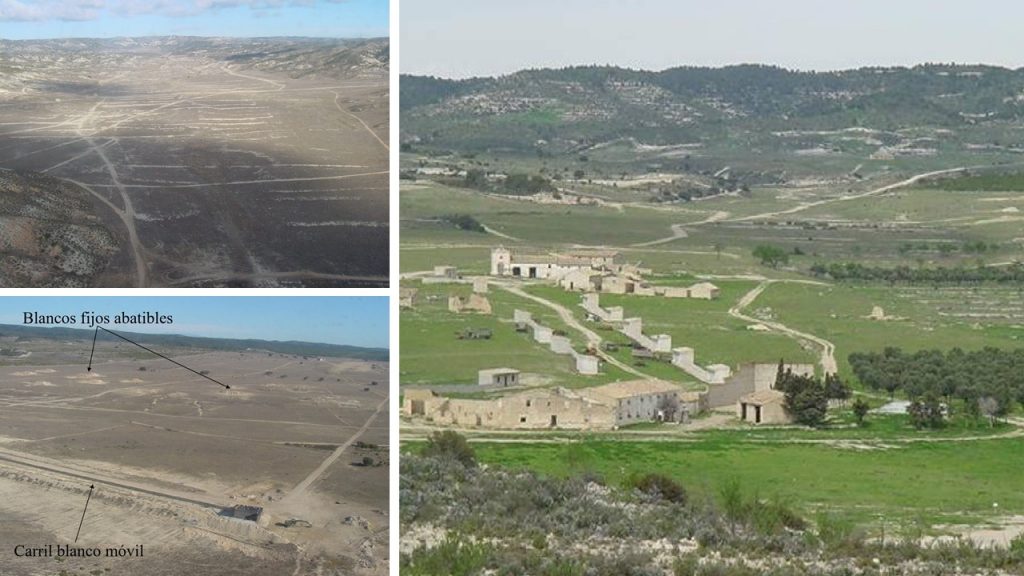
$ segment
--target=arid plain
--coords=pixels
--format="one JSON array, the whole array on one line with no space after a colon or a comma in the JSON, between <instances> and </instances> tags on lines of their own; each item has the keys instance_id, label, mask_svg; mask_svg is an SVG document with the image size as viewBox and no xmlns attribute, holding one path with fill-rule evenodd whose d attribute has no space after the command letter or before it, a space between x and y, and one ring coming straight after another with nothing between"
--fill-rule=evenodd
<instances>
[{"instance_id":1,"label":"arid plain","mask_svg":"<svg viewBox=\"0 0 1024 576\"><path fill-rule=\"evenodd\" d=\"M386 286L388 269L388 40L209 39L168 37L163 38L4 42L0 69L0 188L11 201L0 205L1 284L8 286L293 286Z\"/></svg>"},{"instance_id":2,"label":"arid plain","mask_svg":"<svg viewBox=\"0 0 1024 576\"><path fill-rule=\"evenodd\" d=\"M0 344L4 356L0 372L0 521L5 527L5 540L13 544L73 543L91 485L95 485L77 546L107 547L145 545L145 558L56 559L18 558L4 550L5 574L101 573L154 574L208 573L262 575L297 574L386 574L388 526L388 362L285 354L259 349L231 351L165 346L162 353L228 386L230 390L126 343L99 338L91 371L87 369L89 340L5 337ZM257 522L231 517L230 510L238 505L261 507L262 514Z\"/></svg>"}]
</instances>

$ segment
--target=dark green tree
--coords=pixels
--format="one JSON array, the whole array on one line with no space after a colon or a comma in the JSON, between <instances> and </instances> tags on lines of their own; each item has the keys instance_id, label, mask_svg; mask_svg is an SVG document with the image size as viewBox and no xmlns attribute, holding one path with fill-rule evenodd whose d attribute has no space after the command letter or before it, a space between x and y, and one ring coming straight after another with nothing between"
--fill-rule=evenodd
<instances>
[{"instance_id":1,"label":"dark green tree","mask_svg":"<svg viewBox=\"0 0 1024 576\"><path fill-rule=\"evenodd\" d=\"M785 397L785 408L797 423L818 428L824 423L828 406L828 398L824 384L812 376L794 374L790 371L786 371L781 381L776 381L776 389L780 389Z\"/></svg>"},{"instance_id":2,"label":"dark green tree","mask_svg":"<svg viewBox=\"0 0 1024 576\"><path fill-rule=\"evenodd\" d=\"M859 426L863 426L865 422L865 418L869 410L869 404L861 398L857 398L852 405L853 412L858 425Z\"/></svg>"},{"instance_id":3,"label":"dark green tree","mask_svg":"<svg viewBox=\"0 0 1024 576\"><path fill-rule=\"evenodd\" d=\"M790 253L783 248L773 245L757 245L751 253L754 257L759 259L762 265L769 266L773 268L777 268L781 265L788 264Z\"/></svg>"},{"instance_id":4,"label":"dark green tree","mask_svg":"<svg viewBox=\"0 0 1024 576\"><path fill-rule=\"evenodd\" d=\"M944 424L944 418L943 407L939 401L938 396L933 393L928 393L923 398L913 400L907 410L907 412L914 427L918 429L928 428L933 429L941 428Z\"/></svg>"},{"instance_id":5,"label":"dark green tree","mask_svg":"<svg viewBox=\"0 0 1024 576\"><path fill-rule=\"evenodd\" d=\"M851 390L848 384L843 381L837 374L826 374L824 382L827 398L831 400L837 400L844 402L850 398L852 394Z\"/></svg>"}]
</instances>

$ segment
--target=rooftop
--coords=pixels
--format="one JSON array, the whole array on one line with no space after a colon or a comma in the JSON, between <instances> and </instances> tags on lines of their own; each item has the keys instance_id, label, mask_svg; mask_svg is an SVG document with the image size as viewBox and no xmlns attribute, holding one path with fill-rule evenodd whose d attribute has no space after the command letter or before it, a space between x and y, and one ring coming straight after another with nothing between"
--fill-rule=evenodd
<instances>
[{"instance_id":1,"label":"rooftop","mask_svg":"<svg viewBox=\"0 0 1024 576\"><path fill-rule=\"evenodd\" d=\"M433 391L426 389L408 389L403 391L405 398L411 400L420 400L429 399L435 397L436 395Z\"/></svg>"},{"instance_id":2,"label":"rooftop","mask_svg":"<svg viewBox=\"0 0 1024 576\"><path fill-rule=\"evenodd\" d=\"M751 393L741 397L740 402L748 404L759 405L763 405L779 403L783 403L785 400L785 396L781 391L770 389Z\"/></svg>"},{"instance_id":3,"label":"rooftop","mask_svg":"<svg viewBox=\"0 0 1024 576\"><path fill-rule=\"evenodd\" d=\"M640 379L635 380L616 382L596 387L579 390L579 394L587 396L599 396L604 398L616 400L643 394L653 394L671 392L681 392L680 388L675 384L666 381L654 379Z\"/></svg>"},{"instance_id":4,"label":"rooftop","mask_svg":"<svg viewBox=\"0 0 1024 576\"><path fill-rule=\"evenodd\" d=\"M490 369L484 369L479 371L479 375L491 375L514 374L518 374L521 372L515 369L509 368L494 368Z\"/></svg>"},{"instance_id":5,"label":"rooftop","mask_svg":"<svg viewBox=\"0 0 1024 576\"><path fill-rule=\"evenodd\" d=\"M565 252L564 255L572 257L588 258L611 257L618 256L619 252L614 250L602 249L594 249L592 250L574 250Z\"/></svg>"}]
</instances>

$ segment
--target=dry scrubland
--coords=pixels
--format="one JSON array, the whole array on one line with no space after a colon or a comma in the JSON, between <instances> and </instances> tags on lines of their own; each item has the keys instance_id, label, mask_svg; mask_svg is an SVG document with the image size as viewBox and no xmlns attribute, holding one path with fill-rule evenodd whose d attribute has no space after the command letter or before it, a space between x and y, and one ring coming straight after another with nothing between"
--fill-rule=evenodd
<instances>
[{"instance_id":1,"label":"dry scrubland","mask_svg":"<svg viewBox=\"0 0 1024 576\"><path fill-rule=\"evenodd\" d=\"M338 48L315 46L292 62L266 57L290 46L259 46L225 40L191 47L188 39L9 43L9 53L0 59L0 159L2 196L30 195L39 199L13 201L0 206L1 285L16 286L330 286L386 284L388 223L387 172L388 99L387 62L367 48L351 48L359 58L349 66L312 59L318 51Z\"/></svg>"},{"instance_id":2,"label":"dry scrubland","mask_svg":"<svg viewBox=\"0 0 1024 576\"><path fill-rule=\"evenodd\" d=\"M90 482L96 486L78 545L98 547L145 544L145 559L20 560L3 551L4 574L44 574L98 571L122 574L382 574L387 574L388 496L387 363L370 361L296 356L253 350L235 352L173 351L172 357L231 386L229 391L156 357L120 344L99 342L92 372L85 371L90 341L18 341L17 350L29 356L4 360L0 370L0 515L6 543L72 543ZM217 516L220 507L252 503L266 508L260 524ZM295 517L311 524L286 527L280 524Z\"/></svg>"}]
</instances>

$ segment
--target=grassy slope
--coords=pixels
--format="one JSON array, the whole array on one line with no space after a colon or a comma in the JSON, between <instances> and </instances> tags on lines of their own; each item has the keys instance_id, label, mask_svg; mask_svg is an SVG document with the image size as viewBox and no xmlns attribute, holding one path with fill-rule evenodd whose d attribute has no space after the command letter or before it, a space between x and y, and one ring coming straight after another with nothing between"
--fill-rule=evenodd
<instances>
[{"instance_id":1,"label":"grassy slope","mask_svg":"<svg viewBox=\"0 0 1024 576\"><path fill-rule=\"evenodd\" d=\"M1024 444L1017 439L995 439L982 441L917 443L886 449L863 450L839 449L834 446L779 443L770 444L739 442L734 434L707 434L696 442L668 442L588 441L582 445L584 466L605 476L609 482L618 482L632 474L655 470L670 475L694 491L713 497L726 481L738 480L745 489L790 502L806 513L821 509L846 515L864 523L875 523L880 519L901 522L923 520L929 524L956 520L958 515L1024 514L1024 494L1019 489L1019 478L1024 472ZM566 446L554 444L473 444L481 461L561 475L568 473Z\"/></svg>"}]
</instances>

